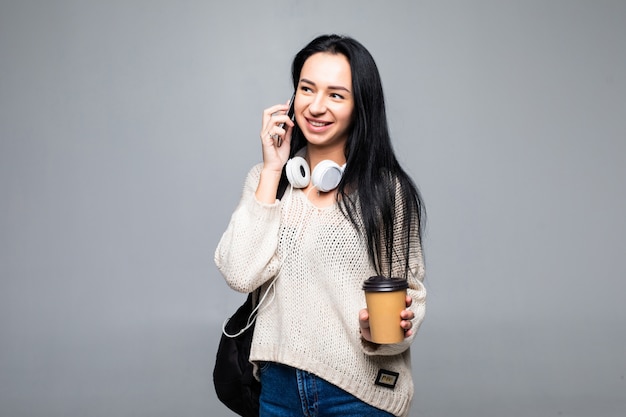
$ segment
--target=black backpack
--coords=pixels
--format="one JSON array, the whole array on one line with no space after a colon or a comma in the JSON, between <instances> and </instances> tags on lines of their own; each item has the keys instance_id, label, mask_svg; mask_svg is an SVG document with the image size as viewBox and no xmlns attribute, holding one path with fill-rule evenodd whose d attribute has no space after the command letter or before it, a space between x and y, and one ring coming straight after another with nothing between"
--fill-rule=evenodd
<instances>
[{"instance_id":1,"label":"black backpack","mask_svg":"<svg viewBox=\"0 0 626 417\"><path fill-rule=\"evenodd\" d=\"M247 328L252 313L254 309L253 295L251 292L242 306L241 305L225 325L220 340L213 372L213 380L216 393L219 400L235 413L244 417L259 417L259 398L261 390L261 383L253 377L253 366L249 360L251 344L255 326L254 322Z\"/></svg>"}]
</instances>

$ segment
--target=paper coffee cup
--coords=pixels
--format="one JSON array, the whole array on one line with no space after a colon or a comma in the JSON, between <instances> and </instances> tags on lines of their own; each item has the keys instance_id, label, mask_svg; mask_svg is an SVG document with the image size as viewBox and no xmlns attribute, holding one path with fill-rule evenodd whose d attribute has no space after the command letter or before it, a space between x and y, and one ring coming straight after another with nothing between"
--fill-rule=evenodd
<instances>
[{"instance_id":1,"label":"paper coffee cup","mask_svg":"<svg viewBox=\"0 0 626 417\"><path fill-rule=\"evenodd\" d=\"M369 323L373 343L384 344L398 343L404 340L404 330L400 325L401 320L400 312L406 308L406 296L408 285L407 280L399 278L388 278L381 276L373 276L366 280L363 284L369 316Z\"/></svg>"}]
</instances>

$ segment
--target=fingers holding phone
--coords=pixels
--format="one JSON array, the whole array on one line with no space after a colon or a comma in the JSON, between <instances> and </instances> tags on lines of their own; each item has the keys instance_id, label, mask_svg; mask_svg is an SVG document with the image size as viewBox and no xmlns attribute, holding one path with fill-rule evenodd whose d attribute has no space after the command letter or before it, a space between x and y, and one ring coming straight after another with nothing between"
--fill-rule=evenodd
<instances>
[{"instance_id":1,"label":"fingers holding phone","mask_svg":"<svg viewBox=\"0 0 626 417\"><path fill-rule=\"evenodd\" d=\"M285 104L274 105L264 110L263 115L263 122L260 136L262 144L263 158L266 168L273 171L280 172L289 158L290 146L280 146L284 143L290 144L291 136L291 131L294 125L293 119L293 97Z\"/></svg>"},{"instance_id":2,"label":"fingers holding phone","mask_svg":"<svg viewBox=\"0 0 626 417\"><path fill-rule=\"evenodd\" d=\"M263 126L261 133L261 138L264 144L269 145L275 145L279 148L287 135L288 130L293 126L293 113L294 111L293 104L295 93L286 105L276 105L269 108L264 111Z\"/></svg>"},{"instance_id":3,"label":"fingers holding phone","mask_svg":"<svg viewBox=\"0 0 626 417\"><path fill-rule=\"evenodd\" d=\"M294 111L295 91L288 103L288 109L286 114L290 121L293 122L294 118ZM277 140L276 144L279 148L280 147L282 143L282 138L283 137L279 136L275 139ZM286 123L280 123L279 127L285 130L285 134L286 133L285 124ZM291 128L294 125L292 124Z\"/></svg>"}]
</instances>

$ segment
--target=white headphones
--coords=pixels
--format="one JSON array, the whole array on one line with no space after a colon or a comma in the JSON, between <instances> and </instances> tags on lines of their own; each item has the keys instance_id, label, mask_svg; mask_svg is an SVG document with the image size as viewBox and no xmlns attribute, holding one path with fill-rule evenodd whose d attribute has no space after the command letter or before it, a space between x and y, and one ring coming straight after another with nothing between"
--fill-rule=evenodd
<instances>
[{"instance_id":1,"label":"white headphones","mask_svg":"<svg viewBox=\"0 0 626 417\"><path fill-rule=\"evenodd\" d=\"M311 176L309 165L304 157L306 153L306 147L302 147L293 158L289 159L285 167L288 180L293 187L298 188L306 188L311 181L315 188L322 192L327 192L336 188L340 182L346 165L341 166L331 160L323 160L317 164Z\"/></svg>"}]
</instances>

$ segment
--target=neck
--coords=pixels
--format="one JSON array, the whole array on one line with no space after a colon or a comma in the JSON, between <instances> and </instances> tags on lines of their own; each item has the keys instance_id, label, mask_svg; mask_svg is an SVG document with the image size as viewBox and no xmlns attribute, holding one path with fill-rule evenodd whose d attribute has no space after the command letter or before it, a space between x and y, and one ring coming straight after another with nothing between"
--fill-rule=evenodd
<instances>
[{"instance_id":1,"label":"neck","mask_svg":"<svg viewBox=\"0 0 626 417\"><path fill-rule=\"evenodd\" d=\"M345 164L346 160L344 152L344 148L343 143L341 146L323 147L312 145L309 144L307 147L306 158L312 170L321 160L331 160L340 165Z\"/></svg>"}]
</instances>

